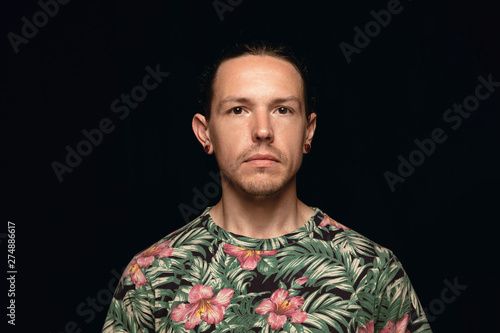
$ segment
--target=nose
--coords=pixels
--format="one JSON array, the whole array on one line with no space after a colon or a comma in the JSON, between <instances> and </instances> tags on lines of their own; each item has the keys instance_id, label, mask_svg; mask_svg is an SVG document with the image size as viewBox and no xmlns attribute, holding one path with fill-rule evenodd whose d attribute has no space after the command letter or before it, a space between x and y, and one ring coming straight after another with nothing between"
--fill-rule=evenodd
<instances>
[{"instance_id":1,"label":"nose","mask_svg":"<svg viewBox=\"0 0 500 333\"><path fill-rule=\"evenodd\" d=\"M272 143L274 139L274 135L272 127L272 122L271 115L267 112L263 110L258 110L260 111L254 112L253 122L252 137L253 141L258 143L260 142L267 141L267 143Z\"/></svg>"}]
</instances>

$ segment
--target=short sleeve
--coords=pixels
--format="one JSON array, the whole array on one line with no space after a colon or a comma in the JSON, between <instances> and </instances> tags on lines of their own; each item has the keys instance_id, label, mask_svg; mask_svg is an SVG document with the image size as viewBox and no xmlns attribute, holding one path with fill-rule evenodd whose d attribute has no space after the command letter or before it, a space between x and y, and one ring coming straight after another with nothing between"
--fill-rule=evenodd
<instances>
[{"instance_id":1,"label":"short sleeve","mask_svg":"<svg viewBox=\"0 0 500 333\"><path fill-rule=\"evenodd\" d=\"M137 278L137 276L144 276L144 272L130 263L118 284L108 311L102 331L104 333L115 333L122 332L131 333L154 332L154 291L149 282L144 279ZM132 270L133 274L126 274Z\"/></svg>"},{"instance_id":2,"label":"short sleeve","mask_svg":"<svg viewBox=\"0 0 500 333\"><path fill-rule=\"evenodd\" d=\"M377 303L375 307L375 332L384 333L400 332L405 333L422 333L420 332L432 333L432 331L426 317L424 311L412 286L408 276L397 258L393 256L384 270L382 270L377 283L376 294Z\"/></svg>"}]
</instances>

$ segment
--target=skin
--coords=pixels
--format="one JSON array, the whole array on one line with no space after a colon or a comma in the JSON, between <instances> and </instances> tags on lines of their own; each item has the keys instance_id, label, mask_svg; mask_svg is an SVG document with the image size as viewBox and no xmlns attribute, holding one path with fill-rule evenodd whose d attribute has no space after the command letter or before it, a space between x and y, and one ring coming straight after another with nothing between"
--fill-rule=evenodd
<instances>
[{"instance_id":1,"label":"skin","mask_svg":"<svg viewBox=\"0 0 500 333\"><path fill-rule=\"evenodd\" d=\"M246 55L223 62L217 71L214 83L214 95L211 106L211 116L209 122L202 114L195 114L192 124L195 135L204 148L208 144L210 154L215 154L221 172L222 194L221 200L211 209L210 214L215 223L222 228L233 233L254 238L273 238L292 232L304 224L315 212L298 199L296 191L296 174L301 166L305 143L311 143L316 127L316 114L312 113L306 120L302 78L297 69L290 63L275 57ZM270 154L274 160L247 160L254 154Z\"/></svg>"}]
</instances>

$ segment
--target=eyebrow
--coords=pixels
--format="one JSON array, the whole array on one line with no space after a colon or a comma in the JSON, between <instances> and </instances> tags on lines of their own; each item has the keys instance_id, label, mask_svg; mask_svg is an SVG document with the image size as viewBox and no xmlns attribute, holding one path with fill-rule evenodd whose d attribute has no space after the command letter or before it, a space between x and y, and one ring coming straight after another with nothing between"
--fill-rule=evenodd
<instances>
[{"instance_id":1,"label":"eyebrow","mask_svg":"<svg viewBox=\"0 0 500 333\"><path fill-rule=\"evenodd\" d=\"M222 100L221 100L219 104L220 106L226 103L236 102L239 103L251 103L251 99L243 97L229 96ZM271 99L271 104L276 104L288 102L295 102L299 104L301 107L301 103L300 99L295 96L287 96L289 97L280 98L276 98L272 100Z\"/></svg>"}]
</instances>

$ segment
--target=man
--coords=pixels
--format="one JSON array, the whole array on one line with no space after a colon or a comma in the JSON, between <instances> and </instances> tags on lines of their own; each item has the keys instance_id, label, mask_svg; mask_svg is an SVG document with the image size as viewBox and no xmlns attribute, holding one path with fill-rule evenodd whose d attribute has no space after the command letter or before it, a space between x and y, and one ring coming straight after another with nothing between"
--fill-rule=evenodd
<instances>
[{"instance_id":1,"label":"man","mask_svg":"<svg viewBox=\"0 0 500 333\"><path fill-rule=\"evenodd\" d=\"M268 332L272 330L286 332L431 332L424 313L406 274L397 258L391 252L332 219L319 209L306 205L296 197L296 176L304 154L309 153L316 126L316 115L312 110L311 96L306 73L301 63L284 48L260 42L241 45L223 55L206 77L207 87L204 95L205 115L196 114L193 119L193 131L207 154L215 154L221 173L222 197L216 205L208 208L196 219L134 257L126 269L114 295L102 332Z\"/></svg>"}]
</instances>

